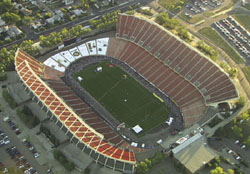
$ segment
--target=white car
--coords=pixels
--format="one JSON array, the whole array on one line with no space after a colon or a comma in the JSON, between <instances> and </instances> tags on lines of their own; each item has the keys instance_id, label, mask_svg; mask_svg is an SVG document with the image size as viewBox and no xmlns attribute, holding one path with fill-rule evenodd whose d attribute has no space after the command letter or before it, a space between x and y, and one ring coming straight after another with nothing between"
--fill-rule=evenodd
<instances>
[{"instance_id":1,"label":"white car","mask_svg":"<svg viewBox=\"0 0 250 174\"><path fill-rule=\"evenodd\" d=\"M241 159L240 156L238 156L234 159L239 160Z\"/></svg>"},{"instance_id":2,"label":"white car","mask_svg":"<svg viewBox=\"0 0 250 174\"><path fill-rule=\"evenodd\" d=\"M36 158L40 157L40 154L38 153L34 153L34 157Z\"/></svg>"},{"instance_id":3,"label":"white car","mask_svg":"<svg viewBox=\"0 0 250 174\"><path fill-rule=\"evenodd\" d=\"M10 143L10 141L9 140L5 140L4 143L6 145Z\"/></svg>"},{"instance_id":4,"label":"white car","mask_svg":"<svg viewBox=\"0 0 250 174\"><path fill-rule=\"evenodd\" d=\"M160 139L156 142L159 144L163 143L163 141L164 140Z\"/></svg>"},{"instance_id":5,"label":"white car","mask_svg":"<svg viewBox=\"0 0 250 174\"><path fill-rule=\"evenodd\" d=\"M243 144L241 147L243 149L247 146Z\"/></svg>"}]
</instances>

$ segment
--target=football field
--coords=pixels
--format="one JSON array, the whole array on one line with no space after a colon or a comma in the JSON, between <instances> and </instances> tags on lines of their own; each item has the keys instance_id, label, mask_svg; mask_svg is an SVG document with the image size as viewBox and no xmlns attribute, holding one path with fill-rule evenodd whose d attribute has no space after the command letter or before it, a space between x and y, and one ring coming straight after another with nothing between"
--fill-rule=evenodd
<instances>
[{"instance_id":1,"label":"football field","mask_svg":"<svg viewBox=\"0 0 250 174\"><path fill-rule=\"evenodd\" d=\"M143 128L143 134L160 124L167 120L171 114L170 110L165 103L156 98L153 94L144 87L141 84L120 68L106 61L99 64L94 65L83 70L79 72L74 75L75 79L79 82L77 78L79 76L83 79L80 83L83 88L87 91L118 120L121 122L125 122L126 126L131 128L138 124ZM97 71L98 66L102 71Z\"/></svg>"}]
</instances>

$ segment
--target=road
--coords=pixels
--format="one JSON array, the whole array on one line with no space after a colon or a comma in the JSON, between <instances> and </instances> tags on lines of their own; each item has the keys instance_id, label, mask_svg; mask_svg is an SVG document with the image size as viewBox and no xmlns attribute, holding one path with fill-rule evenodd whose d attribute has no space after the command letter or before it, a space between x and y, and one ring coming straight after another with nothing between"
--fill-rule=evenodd
<instances>
[{"instance_id":1,"label":"road","mask_svg":"<svg viewBox=\"0 0 250 174\"><path fill-rule=\"evenodd\" d=\"M83 27L89 25L89 20L101 18L104 14L114 12L112 11L121 10L121 12L123 12L127 11L129 6L132 6L138 3L139 3L142 5L144 5L152 1L150 0L132 0L134 1L129 1L125 3L123 3L117 6L101 11L96 12L95 14L71 21L58 26L52 28L42 32L38 33L33 32L25 33L26 35L27 36L21 39L10 43L3 46L0 46L0 48L4 47L8 47L14 44L18 44L19 45L25 40L31 40L36 41L38 38L39 40L40 35L44 35L46 36L53 32L57 32L61 31L62 28L66 28L68 29L75 25L81 24Z\"/></svg>"}]
</instances>

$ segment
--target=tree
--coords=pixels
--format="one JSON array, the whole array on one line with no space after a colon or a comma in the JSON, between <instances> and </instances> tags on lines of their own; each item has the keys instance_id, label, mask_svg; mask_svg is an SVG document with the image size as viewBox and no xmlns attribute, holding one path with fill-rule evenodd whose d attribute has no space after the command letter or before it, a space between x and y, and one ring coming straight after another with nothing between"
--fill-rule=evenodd
<instances>
[{"instance_id":1,"label":"tree","mask_svg":"<svg viewBox=\"0 0 250 174\"><path fill-rule=\"evenodd\" d=\"M24 16L23 21L25 25L30 25L33 19L31 18L33 17L28 16Z\"/></svg>"},{"instance_id":2,"label":"tree","mask_svg":"<svg viewBox=\"0 0 250 174\"><path fill-rule=\"evenodd\" d=\"M244 145L245 143L249 148L250 146L250 136L244 141Z\"/></svg>"},{"instance_id":3,"label":"tree","mask_svg":"<svg viewBox=\"0 0 250 174\"><path fill-rule=\"evenodd\" d=\"M175 29L178 25L179 27L179 23L178 20L174 19L170 19L168 14L166 13L160 13L156 18L156 22L168 29Z\"/></svg>"},{"instance_id":4,"label":"tree","mask_svg":"<svg viewBox=\"0 0 250 174\"><path fill-rule=\"evenodd\" d=\"M227 172L227 174L234 174L234 170L230 169L228 169Z\"/></svg>"},{"instance_id":5,"label":"tree","mask_svg":"<svg viewBox=\"0 0 250 174\"><path fill-rule=\"evenodd\" d=\"M64 39L69 37L70 35L70 34L68 30L69 29L63 28L60 33L62 38Z\"/></svg>"},{"instance_id":6,"label":"tree","mask_svg":"<svg viewBox=\"0 0 250 174\"><path fill-rule=\"evenodd\" d=\"M160 13L156 18L156 22L160 24L161 25L163 25L169 18L169 17L168 13Z\"/></svg>"},{"instance_id":7,"label":"tree","mask_svg":"<svg viewBox=\"0 0 250 174\"><path fill-rule=\"evenodd\" d=\"M191 42L192 40L190 36L190 35L186 29L182 28L178 28L177 30L178 34L179 37L180 35L180 38L188 42Z\"/></svg>"},{"instance_id":8,"label":"tree","mask_svg":"<svg viewBox=\"0 0 250 174\"><path fill-rule=\"evenodd\" d=\"M140 174L148 174L146 173L150 170L149 169L147 165L147 163L146 163L142 161L142 162L139 163L137 167L137 173Z\"/></svg>"},{"instance_id":9,"label":"tree","mask_svg":"<svg viewBox=\"0 0 250 174\"><path fill-rule=\"evenodd\" d=\"M246 98L244 96L240 96L240 97L237 102L236 105L239 109L239 107L244 107L246 103Z\"/></svg>"},{"instance_id":10,"label":"tree","mask_svg":"<svg viewBox=\"0 0 250 174\"><path fill-rule=\"evenodd\" d=\"M77 37L81 35L82 29L82 25L78 25L74 27L72 27L69 31L70 35L73 37Z\"/></svg>"},{"instance_id":11,"label":"tree","mask_svg":"<svg viewBox=\"0 0 250 174\"><path fill-rule=\"evenodd\" d=\"M39 52L38 48L33 46L34 42L31 40L26 40L22 42L20 46L20 48L32 56L35 56L39 54Z\"/></svg>"},{"instance_id":12,"label":"tree","mask_svg":"<svg viewBox=\"0 0 250 174\"><path fill-rule=\"evenodd\" d=\"M242 128L241 128L236 125L235 124L232 128L233 134L238 138L242 137L243 136L242 133Z\"/></svg>"},{"instance_id":13,"label":"tree","mask_svg":"<svg viewBox=\"0 0 250 174\"><path fill-rule=\"evenodd\" d=\"M219 167L217 167L209 172L211 173L209 174L224 174L223 168Z\"/></svg>"},{"instance_id":14,"label":"tree","mask_svg":"<svg viewBox=\"0 0 250 174\"><path fill-rule=\"evenodd\" d=\"M180 1L179 3L180 5L184 5L184 1Z\"/></svg>"},{"instance_id":15,"label":"tree","mask_svg":"<svg viewBox=\"0 0 250 174\"><path fill-rule=\"evenodd\" d=\"M202 52L208 56L214 61L216 61L218 57L218 52L208 45L206 44L205 43L202 39L200 42L199 40L196 47Z\"/></svg>"},{"instance_id":16,"label":"tree","mask_svg":"<svg viewBox=\"0 0 250 174\"><path fill-rule=\"evenodd\" d=\"M6 13L7 12L11 12L13 10L14 6L14 4L10 1L12 0L2 0L4 1L0 2L0 14Z\"/></svg>"},{"instance_id":17,"label":"tree","mask_svg":"<svg viewBox=\"0 0 250 174\"><path fill-rule=\"evenodd\" d=\"M175 8L178 10L181 10L182 8L183 7L179 5Z\"/></svg>"},{"instance_id":18,"label":"tree","mask_svg":"<svg viewBox=\"0 0 250 174\"><path fill-rule=\"evenodd\" d=\"M236 68L231 68L228 73L230 74L228 75L232 78L235 78L236 77L238 73L238 69Z\"/></svg>"},{"instance_id":19,"label":"tree","mask_svg":"<svg viewBox=\"0 0 250 174\"><path fill-rule=\"evenodd\" d=\"M249 115L248 111L246 111L239 116L244 120L245 120L249 119Z\"/></svg>"},{"instance_id":20,"label":"tree","mask_svg":"<svg viewBox=\"0 0 250 174\"><path fill-rule=\"evenodd\" d=\"M7 23L16 23L20 21L21 21L21 17L18 15L14 13L10 12L5 12L7 13L2 14L2 16L1 16L4 21L7 21Z\"/></svg>"},{"instance_id":21,"label":"tree","mask_svg":"<svg viewBox=\"0 0 250 174\"><path fill-rule=\"evenodd\" d=\"M52 14L50 12L46 12L45 15L45 19L53 17L52 16Z\"/></svg>"},{"instance_id":22,"label":"tree","mask_svg":"<svg viewBox=\"0 0 250 174\"><path fill-rule=\"evenodd\" d=\"M224 62L221 62L220 65L221 69L222 67L226 72L230 72L229 71L230 68L228 64Z\"/></svg>"},{"instance_id":23,"label":"tree","mask_svg":"<svg viewBox=\"0 0 250 174\"><path fill-rule=\"evenodd\" d=\"M82 5L83 3L84 8L88 9L90 7L89 2L88 0L81 0Z\"/></svg>"}]
</instances>

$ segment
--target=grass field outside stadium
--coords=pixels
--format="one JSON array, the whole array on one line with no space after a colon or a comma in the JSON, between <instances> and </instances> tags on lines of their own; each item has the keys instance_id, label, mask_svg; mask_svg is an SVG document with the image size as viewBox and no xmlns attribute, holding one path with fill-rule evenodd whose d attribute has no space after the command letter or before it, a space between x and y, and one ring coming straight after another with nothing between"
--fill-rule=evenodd
<instances>
[{"instance_id":1,"label":"grass field outside stadium","mask_svg":"<svg viewBox=\"0 0 250 174\"><path fill-rule=\"evenodd\" d=\"M143 134L162 123L168 119L171 112L164 102L162 102L153 95L153 93L148 90L137 81L119 67L115 65L111 64L107 61L91 66L79 72L74 75L75 79L80 76L83 80L80 82L81 86L101 104L118 120L121 122L125 122L126 126L131 128L138 124L143 128ZM100 72L97 71L97 67L102 67L102 71Z\"/></svg>"}]
</instances>

